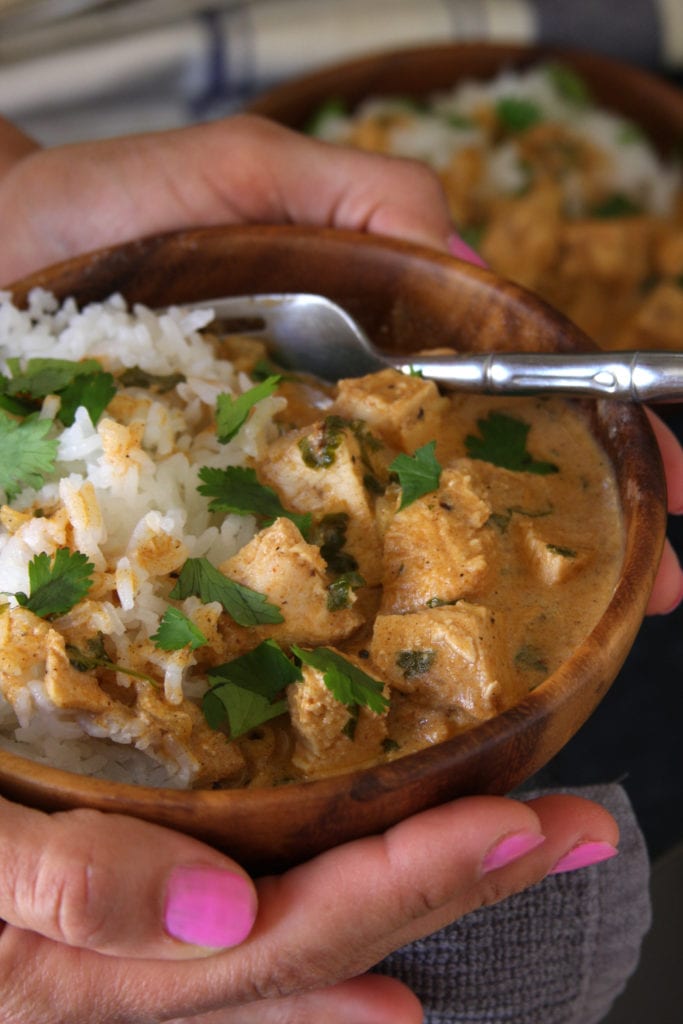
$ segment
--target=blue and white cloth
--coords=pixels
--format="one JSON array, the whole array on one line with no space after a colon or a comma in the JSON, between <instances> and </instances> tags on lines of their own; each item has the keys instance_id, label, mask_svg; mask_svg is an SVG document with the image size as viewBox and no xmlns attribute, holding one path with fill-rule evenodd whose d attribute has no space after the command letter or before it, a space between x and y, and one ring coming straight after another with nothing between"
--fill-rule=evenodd
<instances>
[{"instance_id":1,"label":"blue and white cloth","mask_svg":"<svg viewBox=\"0 0 683 1024\"><path fill-rule=\"evenodd\" d=\"M683 0L509 0L168 0L0 0L0 111L47 144L138 131L172 127L232 112L259 92L285 80L328 64L384 49L433 43L481 40L588 48L665 74L683 72Z\"/></svg>"}]
</instances>

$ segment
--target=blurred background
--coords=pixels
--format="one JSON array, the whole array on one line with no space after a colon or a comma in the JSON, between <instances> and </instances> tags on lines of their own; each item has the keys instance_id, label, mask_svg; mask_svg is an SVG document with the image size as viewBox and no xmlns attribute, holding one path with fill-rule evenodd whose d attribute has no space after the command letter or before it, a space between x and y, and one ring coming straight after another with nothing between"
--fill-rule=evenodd
<instances>
[{"instance_id":1,"label":"blurred background","mask_svg":"<svg viewBox=\"0 0 683 1024\"><path fill-rule=\"evenodd\" d=\"M45 145L180 126L237 112L264 91L340 61L392 49L450 42L543 44L587 50L630 63L680 90L683 86L683 0L455 0L127 0L0 0L0 111ZM542 780L567 785L620 780L628 791L644 831L653 862L654 926L645 946L641 969L608 1018L609 1024L639 1024L646 1019L668 1024L681 1021L683 986L679 965L683 939L683 764L680 737L683 714L683 614L680 609L671 616L647 620L625 668L596 714L549 766ZM683 553L683 527L672 517L669 532L680 557ZM663 414L680 438L683 434L680 410L670 407ZM683 350L683 322L679 322L680 346ZM683 154L683 137L673 147Z\"/></svg>"},{"instance_id":2,"label":"blurred background","mask_svg":"<svg viewBox=\"0 0 683 1024\"><path fill-rule=\"evenodd\" d=\"M0 95L3 112L46 144L123 132L170 127L231 112L265 88L333 62L387 48L453 41L483 40L587 47L673 77L683 71L683 4L678 0L522 0L219 0L0 0Z\"/></svg>"}]
</instances>

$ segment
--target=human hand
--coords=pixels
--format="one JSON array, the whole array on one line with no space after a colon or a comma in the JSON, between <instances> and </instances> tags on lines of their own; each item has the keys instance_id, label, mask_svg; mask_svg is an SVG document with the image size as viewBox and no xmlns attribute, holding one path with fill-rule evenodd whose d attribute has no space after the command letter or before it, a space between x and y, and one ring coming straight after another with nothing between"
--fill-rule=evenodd
<instances>
[{"instance_id":1,"label":"human hand","mask_svg":"<svg viewBox=\"0 0 683 1024\"><path fill-rule=\"evenodd\" d=\"M573 864L593 862L613 854L618 828L608 812L578 797L552 795L525 804L502 797L471 797L416 815L379 836L348 843L283 874L251 882L236 864L194 839L137 820L90 811L72 811L49 815L0 800L0 914L6 923L0 937L0 1023L5 1024L151 1024L189 1018L197 1024L349 1024L417 1024L423 1018L416 998L400 982L379 976L360 976L389 952L442 927L471 910L497 901L542 879L571 850Z\"/></svg>"},{"instance_id":2,"label":"human hand","mask_svg":"<svg viewBox=\"0 0 683 1024\"><path fill-rule=\"evenodd\" d=\"M472 798L417 816L381 837L346 845L280 877L259 880L255 890L239 868L194 840L129 819L77 811L50 816L0 803L0 849L8 869L0 883L0 914L8 922L0 939L0 1024L42 1024L59 1019L75 1024L108 1021L143 1023L190 1015L202 1024L374 1021L411 1024L422 1018L415 997L390 978L357 976L391 950L472 910L539 880L564 852L583 840L615 843L615 822L595 805L559 795L527 806L498 798ZM0 280L8 282L43 265L96 247L175 228L244 221L292 221L374 231L445 249L451 228L441 190L431 172L420 165L331 148L269 124L244 117L176 132L42 150L11 127L5 134L5 173L0 182L0 217L5 245L0 249ZM206 958L192 945L171 939L162 925L170 874L174 866L199 864L228 869L241 911L224 911L236 948ZM542 829L547 841L513 863L481 875L482 857L507 835L538 836ZM248 935L257 892L259 913Z\"/></svg>"},{"instance_id":3,"label":"human hand","mask_svg":"<svg viewBox=\"0 0 683 1024\"><path fill-rule=\"evenodd\" d=\"M43 149L7 122L0 122L0 176L0 216L5 242L0 251L0 286L45 266L85 251L175 229L222 224L257 222L309 224L375 232L446 250L452 229L446 201L436 176L425 165L329 145L260 118L242 115L173 131L87 142Z\"/></svg>"}]
</instances>

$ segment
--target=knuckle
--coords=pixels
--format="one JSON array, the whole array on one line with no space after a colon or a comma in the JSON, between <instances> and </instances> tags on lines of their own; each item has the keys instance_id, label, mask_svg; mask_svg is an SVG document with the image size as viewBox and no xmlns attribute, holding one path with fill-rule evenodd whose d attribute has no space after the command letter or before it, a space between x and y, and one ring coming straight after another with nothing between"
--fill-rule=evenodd
<instances>
[{"instance_id":1,"label":"knuckle","mask_svg":"<svg viewBox=\"0 0 683 1024\"><path fill-rule=\"evenodd\" d=\"M406 171L411 174L415 182L426 191L431 190L435 195L441 194L443 186L436 172L424 162L414 158L404 158Z\"/></svg>"},{"instance_id":2,"label":"knuckle","mask_svg":"<svg viewBox=\"0 0 683 1024\"><path fill-rule=\"evenodd\" d=\"M88 840L89 829L78 830L81 842L76 849L71 841L65 841L59 833L48 842L40 852L33 875L28 900L32 915L41 931L68 945L84 948L94 948L103 943L106 937L112 904L112 894L115 890L111 870L99 859L97 847ZM78 822L71 819L68 830L71 837Z\"/></svg>"},{"instance_id":3,"label":"knuckle","mask_svg":"<svg viewBox=\"0 0 683 1024\"><path fill-rule=\"evenodd\" d=\"M288 998L304 990L327 986L337 979L337 968L328 958L323 950L315 951L308 949L304 963L299 955L280 956L276 964L264 962L245 977L241 994L243 1001L249 1003L256 1001Z\"/></svg>"}]
</instances>

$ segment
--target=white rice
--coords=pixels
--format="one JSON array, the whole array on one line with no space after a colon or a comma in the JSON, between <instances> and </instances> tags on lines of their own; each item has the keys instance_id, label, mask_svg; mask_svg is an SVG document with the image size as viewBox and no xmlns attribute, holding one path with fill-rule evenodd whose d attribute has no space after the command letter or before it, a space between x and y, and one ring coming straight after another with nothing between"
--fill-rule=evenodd
<instances>
[{"instance_id":1,"label":"white rice","mask_svg":"<svg viewBox=\"0 0 683 1024\"><path fill-rule=\"evenodd\" d=\"M103 443L104 413L96 427L84 407L78 409L72 426L61 429L56 467L40 489L25 488L11 504L17 510L53 505L58 499L68 510L76 549L85 554L98 570L114 572L117 601L97 601L95 628L112 638L120 662L125 663L128 644L154 634L168 603L156 580L136 562L136 552L149 538L166 536L182 540L191 558L204 556L217 565L238 551L256 533L254 517L230 515L216 519L208 510L208 500L196 491L200 466L245 465L250 457L260 456L277 432L272 418L286 403L281 397L263 399L238 434L229 444L218 444L214 430L199 429L211 417L219 393L239 394L254 383L225 359L217 358L213 344L198 332L212 320L213 312L172 309L161 315L139 305L130 310L120 294L79 310L71 299L60 305L51 294L37 288L31 293L26 311L15 308L8 293L0 292L0 370L7 375L9 358L45 357L72 360L95 358L112 374L137 366L151 375L184 374L185 380L174 388L178 400L172 408L159 395L142 388L122 388L119 393L148 403L141 449L124 460L109 457ZM175 780L138 749L86 735L74 719L45 707L40 678L27 683L23 706L13 709L0 693L0 747L45 763L99 777L168 786L186 784L181 775ZM15 592L29 592L28 564L39 551L53 552L60 545L51 534L48 518L34 518L19 536L0 525L0 590L11 607L16 606ZM173 703L201 693L202 681L193 680L191 695L186 677L193 658L159 650L166 699ZM41 415L53 418L60 402L53 396L44 399ZM86 516L83 512L83 485L93 485L94 500ZM189 597L182 607L190 615L198 599Z\"/></svg>"},{"instance_id":2,"label":"white rice","mask_svg":"<svg viewBox=\"0 0 683 1024\"><path fill-rule=\"evenodd\" d=\"M663 215L670 212L682 183L680 164L662 159L644 134L629 120L592 102L575 103L562 94L545 64L524 70L506 69L490 80L464 80L452 88L429 95L423 106L413 108L397 98L374 96L366 99L347 116L331 110L328 116L322 115L316 127L317 136L332 142L345 142L355 124L366 118L380 118L401 111L408 111L409 121L393 128L390 133L390 153L420 159L441 172L463 147L477 146L486 154L486 182L493 193L515 196L526 183L527 173L514 147L504 140L491 144L482 128L468 122L482 109L490 108L503 98L529 100L540 110L545 120L565 126L594 145L606 158L606 186L628 197L649 213ZM572 191L572 181L567 180L568 215L577 217L585 214L581 201Z\"/></svg>"}]
</instances>

